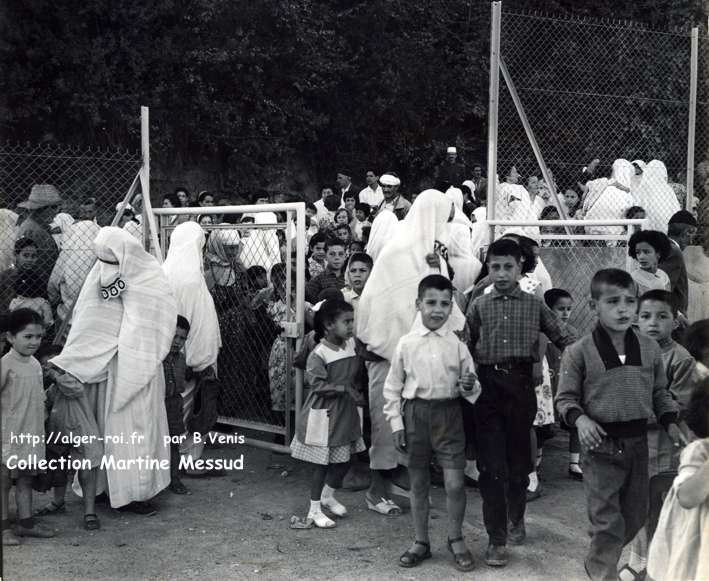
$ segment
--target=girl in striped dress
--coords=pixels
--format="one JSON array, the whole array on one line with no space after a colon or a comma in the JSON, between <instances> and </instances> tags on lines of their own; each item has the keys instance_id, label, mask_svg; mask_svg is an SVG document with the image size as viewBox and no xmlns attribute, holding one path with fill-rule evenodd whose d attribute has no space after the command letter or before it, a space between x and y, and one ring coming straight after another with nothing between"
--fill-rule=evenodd
<instances>
[{"instance_id":1,"label":"girl in striped dress","mask_svg":"<svg viewBox=\"0 0 709 581\"><path fill-rule=\"evenodd\" d=\"M308 516L318 528L330 528L335 526L335 522L322 512L323 508L338 517L347 516L347 510L334 496L334 490L339 487L346 472L352 455L365 450L358 407L362 400L356 378L359 366L353 335L354 319L352 306L341 300L326 300L315 316L316 339L319 343L307 359L306 378L311 389L302 409L300 426L291 444L291 451L294 458L311 463L313 469L310 491L310 507Z\"/></svg>"}]
</instances>

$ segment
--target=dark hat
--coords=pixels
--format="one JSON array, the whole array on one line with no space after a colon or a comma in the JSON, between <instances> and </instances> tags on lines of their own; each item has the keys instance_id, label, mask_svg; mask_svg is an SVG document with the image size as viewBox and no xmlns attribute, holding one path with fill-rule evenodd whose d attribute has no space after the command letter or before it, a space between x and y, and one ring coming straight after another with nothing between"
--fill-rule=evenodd
<instances>
[{"instance_id":1,"label":"dark hat","mask_svg":"<svg viewBox=\"0 0 709 581\"><path fill-rule=\"evenodd\" d=\"M692 213L686 210L681 210L673 214L668 223L669 224L682 224L697 227L698 223L696 219Z\"/></svg>"}]
</instances>

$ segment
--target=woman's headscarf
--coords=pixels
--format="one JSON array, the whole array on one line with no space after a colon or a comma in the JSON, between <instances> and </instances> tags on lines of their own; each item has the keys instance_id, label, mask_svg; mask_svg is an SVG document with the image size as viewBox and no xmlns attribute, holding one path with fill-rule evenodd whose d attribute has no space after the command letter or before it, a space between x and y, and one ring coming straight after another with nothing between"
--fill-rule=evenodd
<instances>
[{"instance_id":1,"label":"woman's headscarf","mask_svg":"<svg viewBox=\"0 0 709 581\"><path fill-rule=\"evenodd\" d=\"M367 253L372 257L373 261L376 261L382 250L388 242L392 240L398 228L399 221L395 214L388 210L382 210L373 220L367 245Z\"/></svg>"},{"instance_id":2,"label":"woman's headscarf","mask_svg":"<svg viewBox=\"0 0 709 581\"><path fill-rule=\"evenodd\" d=\"M186 222L176 227L171 236L167 257L162 267L174 294L177 300L179 313L189 321L190 327L185 346L186 362L188 366L199 372L216 363L221 345L220 329L212 296L207 287L203 272L202 250L205 244L205 234L201 227L194 222Z\"/></svg>"},{"instance_id":3,"label":"woman's headscarf","mask_svg":"<svg viewBox=\"0 0 709 581\"><path fill-rule=\"evenodd\" d=\"M419 283L426 275L438 273L429 267L425 256L434 252L437 242L446 245L449 241L448 221L453 203L439 190L425 190L416 198L404 220L400 222L394 237L383 249L377 259L360 299L356 323L359 338L366 344L369 350L390 361L400 338L410 331L416 315L415 303ZM461 330L466 320L455 304L448 326L453 330ZM442 260L441 271L447 276L447 269Z\"/></svg>"},{"instance_id":4,"label":"woman's headscarf","mask_svg":"<svg viewBox=\"0 0 709 581\"><path fill-rule=\"evenodd\" d=\"M235 265L225 250L225 246L241 246L241 238L237 229L220 229L211 231L207 245L206 255L209 271L215 283L220 286L228 286L233 285L236 281L236 276Z\"/></svg>"},{"instance_id":5,"label":"woman's headscarf","mask_svg":"<svg viewBox=\"0 0 709 581\"><path fill-rule=\"evenodd\" d=\"M117 356L115 386L107 405L107 411L120 411L151 382L170 349L175 331L178 311L175 297L168 291L169 284L157 260L143 249L136 239L122 229L114 227L106 227L101 229L94 242L94 248L98 261L88 275L77 300L67 342L61 354L51 362L83 383L92 383L105 379L110 362Z\"/></svg>"},{"instance_id":6,"label":"woman's headscarf","mask_svg":"<svg viewBox=\"0 0 709 581\"><path fill-rule=\"evenodd\" d=\"M471 231L471 238L474 256L479 259L481 250L481 249L489 246L491 234L489 226L487 222L487 210L486 206L477 207L473 212L473 217L475 218Z\"/></svg>"},{"instance_id":7,"label":"woman's headscarf","mask_svg":"<svg viewBox=\"0 0 709 581\"><path fill-rule=\"evenodd\" d=\"M673 214L680 210L679 202L673 189L668 183L668 174L665 164L658 160L652 160L645 167L640 184L636 191L635 203L645 209L646 216L649 221L648 229L655 230L667 233L668 223Z\"/></svg>"},{"instance_id":8,"label":"woman's headscarf","mask_svg":"<svg viewBox=\"0 0 709 581\"><path fill-rule=\"evenodd\" d=\"M601 190L602 181L597 184L589 183L589 190L583 205L584 218L590 220L623 219L626 211L633 205L634 200L630 192L634 170L632 164L624 159L616 159L613 165L610 184ZM623 226L594 226L585 228L588 234L621 234L625 231Z\"/></svg>"},{"instance_id":9,"label":"woman's headscarf","mask_svg":"<svg viewBox=\"0 0 709 581\"><path fill-rule=\"evenodd\" d=\"M16 238L18 214L8 209L0 209L0 272L10 268L14 260L14 245Z\"/></svg>"},{"instance_id":10,"label":"woman's headscarf","mask_svg":"<svg viewBox=\"0 0 709 581\"><path fill-rule=\"evenodd\" d=\"M241 261L246 268L257 265L262 266L266 269L269 274L271 269L274 264L281 262L280 251L280 246L275 229L257 229L251 230L249 236L242 239ZM261 212L253 214L254 223L258 225L267 224L277 224L278 220L276 214L272 212Z\"/></svg>"},{"instance_id":11,"label":"woman's headscarf","mask_svg":"<svg viewBox=\"0 0 709 581\"><path fill-rule=\"evenodd\" d=\"M481 262L475 257L473 243L471 238L473 223L463 214L462 209L464 201L463 193L460 189L452 187L447 190L445 194L453 203L455 207L455 216L450 226L450 232L448 248L448 256L450 264L454 272L453 285L462 292L472 287L482 268Z\"/></svg>"},{"instance_id":12,"label":"woman's headscarf","mask_svg":"<svg viewBox=\"0 0 709 581\"><path fill-rule=\"evenodd\" d=\"M58 248L61 250L64 238L71 226L74 222L74 218L70 215L66 213L57 213L50 224L51 233Z\"/></svg>"}]
</instances>

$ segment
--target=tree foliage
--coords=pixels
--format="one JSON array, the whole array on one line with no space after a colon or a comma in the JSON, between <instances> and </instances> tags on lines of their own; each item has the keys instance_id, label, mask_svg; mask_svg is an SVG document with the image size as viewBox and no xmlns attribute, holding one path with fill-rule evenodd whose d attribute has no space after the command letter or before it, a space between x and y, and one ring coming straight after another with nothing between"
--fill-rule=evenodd
<instances>
[{"instance_id":1,"label":"tree foliage","mask_svg":"<svg viewBox=\"0 0 709 581\"><path fill-rule=\"evenodd\" d=\"M2 74L0 104L5 138L124 146L139 142L139 105L150 105L152 161L163 174L206 165L215 169L223 188L245 191L279 180L299 189L295 168L304 168L311 179L328 180L338 168L349 167L359 175L367 168L397 170L412 186L438 162L442 146L455 142L468 153L468 159L483 160L488 87L489 3L478 0L258 0L157 0L145 3L90 0L78 3L61 0L9 0L0 7ZM509 2L512 8L641 20L650 24L684 23L702 14L696 0L619 3L611 0L589 3L585 9L570 0Z\"/></svg>"}]
</instances>

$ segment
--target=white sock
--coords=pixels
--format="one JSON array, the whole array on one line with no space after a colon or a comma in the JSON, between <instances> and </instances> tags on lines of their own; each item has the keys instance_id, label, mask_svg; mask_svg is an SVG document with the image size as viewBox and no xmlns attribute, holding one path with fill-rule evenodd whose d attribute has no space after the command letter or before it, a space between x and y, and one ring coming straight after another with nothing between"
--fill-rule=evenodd
<instances>
[{"instance_id":1,"label":"white sock","mask_svg":"<svg viewBox=\"0 0 709 581\"><path fill-rule=\"evenodd\" d=\"M535 470L534 472L530 473L529 476L529 483L528 490L531 492L536 491L537 488L539 484L537 473Z\"/></svg>"},{"instance_id":2,"label":"white sock","mask_svg":"<svg viewBox=\"0 0 709 581\"><path fill-rule=\"evenodd\" d=\"M313 514L322 512L321 506L321 502L319 500L317 501L311 500L310 503L310 509L309 514Z\"/></svg>"},{"instance_id":3,"label":"white sock","mask_svg":"<svg viewBox=\"0 0 709 581\"><path fill-rule=\"evenodd\" d=\"M580 453L570 453L569 456L569 463L576 464L578 464L580 460Z\"/></svg>"},{"instance_id":4,"label":"white sock","mask_svg":"<svg viewBox=\"0 0 709 581\"><path fill-rule=\"evenodd\" d=\"M321 499L327 499L334 498L334 493L335 489L326 484L325 484L322 491L321 495Z\"/></svg>"},{"instance_id":5,"label":"white sock","mask_svg":"<svg viewBox=\"0 0 709 581\"><path fill-rule=\"evenodd\" d=\"M466 460L466 464L464 470L464 474L470 478L474 480L479 480L479 472L477 468L477 464L475 460Z\"/></svg>"}]
</instances>

